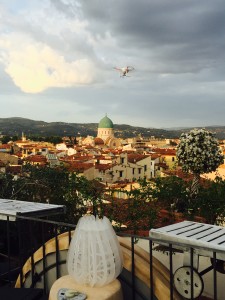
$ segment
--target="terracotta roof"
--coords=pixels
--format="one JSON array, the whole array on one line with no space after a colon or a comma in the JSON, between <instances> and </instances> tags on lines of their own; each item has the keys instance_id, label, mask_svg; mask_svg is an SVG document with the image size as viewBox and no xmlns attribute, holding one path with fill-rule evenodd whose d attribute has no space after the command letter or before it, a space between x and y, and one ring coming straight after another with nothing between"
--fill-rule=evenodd
<instances>
[{"instance_id":1,"label":"terracotta roof","mask_svg":"<svg viewBox=\"0 0 225 300\"><path fill-rule=\"evenodd\" d=\"M15 166L7 166L6 171L8 173L15 173L13 174L17 173L21 173L22 169L22 166L21 165L17 165Z\"/></svg>"},{"instance_id":2,"label":"terracotta roof","mask_svg":"<svg viewBox=\"0 0 225 300\"><path fill-rule=\"evenodd\" d=\"M154 160L160 157L162 155L158 154L151 154L150 157L151 155L151 160Z\"/></svg>"},{"instance_id":3,"label":"terracotta roof","mask_svg":"<svg viewBox=\"0 0 225 300\"><path fill-rule=\"evenodd\" d=\"M167 163L156 163L155 166L158 166L163 168L167 168L169 167L165 164Z\"/></svg>"},{"instance_id":4,"label":"terracotta roof","mask_svg":"<svg viewBox=\"0 0 225 300\"><path fill-rule=\"evenodd\" d=\"M91 155L86 155L88 154L82 155L80 153L76 153L78 154L75 154L68 156L63 157L61 160L66 161L75 161L82 162L87 161L93 158L93 156Z\"/></svg>"},{"instance_id":5,"label":"terracotta roof","mask_svg":"<svg viewBox=\"0 0 225 300\"><path fill-rule=\"evenodd\" d=\"M11 149L11 145L7 144L0 144L0 149Z\"/></svg>"},{"instance_id":6,"label":"terracotta roof","mask_svg":"<svg viewBox=\"0 0 225 300\"><path fill-rule=\"evenodd\" d=\"M69 171L73 171L82 172L89 169L93 167L94 165L93 163L89 163L75 162L71 162L69 167L68 168Z\"/></svg>"},{"instance_id":7,"label":"terracotta roof","mask_svg":"<svg viewBox=\"0 0 225 300\"><path fill-rule=\"evenodd\" d=\"M46 163L47 161L46 157L42 155L31 155L25 158L24 159L24 160L32 162L41 163Z\"/></svg>"},{"instance_id":8,"label":"terracotta roof","mask_svg":"<svg viewBox=\"0 0 225 300\"><path fill-rule=\"evenodd\" d=\"M112 164L95 164L95 169L102 170L107 170L111 168L112 166Z\"/></svg>"},{"instance_id":9,"label":"terracotta roof","mask_svg":"<svg viewBox=\"0 0 225 300\"><path fill-rule=\"evenodd\" d=\"M94 139L95 145L104 145L104 142L101 138L97 137Z\"/></svg>"},{"instance_id":10,"label":"terracotta roof","mask_svg":"<svg viewBox=\"0 0 225 300\"><path fill-rule=\"evenodd\" d=\"M176 151L175 149L171 149L165 148L167 149L158 148L154 148L153 151L158 154L165 155L170 155L174 156L176 155Z\"/></svg>"},{"instance_id":11,"label":"terracotta roof","mask_svg":"<svg viewBox=\"0 0 225 300\"><path fill-rule=\"evenodd\" d=\"M137 162L149 157L149 155L134 154L128 154L128 162L133 163Z\"/></svg>"}]
</instances>

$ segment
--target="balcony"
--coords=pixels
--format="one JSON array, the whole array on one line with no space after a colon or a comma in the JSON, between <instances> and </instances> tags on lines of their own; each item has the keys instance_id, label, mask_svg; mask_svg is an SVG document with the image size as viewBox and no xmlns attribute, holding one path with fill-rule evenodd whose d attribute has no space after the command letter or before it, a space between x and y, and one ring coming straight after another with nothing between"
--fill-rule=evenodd
<instances>
[{"instance_id":1,"label":"balcony","mask_svg":"<svg viewBox=\"0 0 225 300\"><path fill-rule=\"evenodd\" d=\"M157 299L161 300L174 299L223 299L223 285L225 270L223 267L223 261L217 259L217 252L211 251L209 257L199 256L200 262L198 270L195 263L197 246L193 248L186 245L185 249L189 254L189 269L183 269L184 273L178 276L174 277L178 269L183 267L183 257L182 244L177 243L166 242L154 237L142 237L135 235L130 235L123 233L118 233L118 237L122 250L124 258L124 267L123 271L119 277L123 292L123 298L126 300L138 300ZM23 216L17 216L12 222L12 215L7 214L1 214L4 218L0 222L0 300L16 299L43 300L48 299L50 290L54 282L59 278L67 274L66 264L67 252L75 226L75 225L58 222L53 220ZM179 293L175 287L175 280L182 281L182 292L186 298Z\"/></svg>"}]
</instances>

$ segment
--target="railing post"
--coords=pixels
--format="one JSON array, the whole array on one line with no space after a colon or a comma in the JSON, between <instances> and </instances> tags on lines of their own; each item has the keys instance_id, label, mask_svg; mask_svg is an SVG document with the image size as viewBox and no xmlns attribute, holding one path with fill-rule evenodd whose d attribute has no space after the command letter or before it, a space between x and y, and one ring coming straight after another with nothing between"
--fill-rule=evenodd
<instances>
[{"instance_id":1,"label":"railing post","mask_svg":"<svg viewBox=\"0 0 225 300\"><path fill-rule=\"evenodd\" d=\"M173 255L172 250L172 244L169 244L169 259L170 275L170 299L173 300L173 262L172 253Z\"/></svg>"},{"instance_id":2,"label":"railing post","mask_svg":"<svg viewBox=\"0 0 225 300\"><path fill-rule=\"evenodd\" d=\"M149 245L150 261L150 299L153 300L154 294L153 278L153 247L152 243L153 244L152 240L149 240Z\"/></svg>"},{"instance_id":3,"label":"railing post","mask_svg":"<svg viewBox=\"0 0 225 300\"><path fill-rule=\"evenodd\" d=\"M10 284L11 287L11 279L10 281L11 275L11 254L10 239L10 225L9 216L7 216L7 248L8 264L8 280Z\"/></svg>"},{"instance_id":4,"label":"railing post","mask_svg":"<svg viewBox=\"0 0 225 300\"><path fill-rule=\"evenodd\" d=\"M42 247L43 263L43 286L45 294L47 293L46 275L46 256L45 241L46 243L45 238L45 223L42 222L41 230L42 232Z\"/></svg>"},{"instance_id":5,"label":"railing post","mask_svg":"<svg viewBox=\"0 0 225 300\"><path fill-rule=\"evenodd\" d=\"M60 276L59 263L59 250L58 235L58 226L56 223L54 227L55 231L55 239L56 255L56 278L57 280Z\"/></svg>"},{"instance_id":6,"label":"railing post","mask_svg":"<svg viewBox=\"0 0 225 300\"><path fill-rule=\"evenodd\" d=\"M135 268L134 253L134 245L135 241L134 241L135 239L133 235L131 238L131 242L132 258L132 300L135 300Z\"/></svg>"},{"instance_id":7,"label":"railing post","mask_svg":"<svg viewBox=\"0 0 225 300\"><path fill-rule=\"evenodd\" d=\"M30 221L29 224L29 228L30 244L30 249L29 254L31 258L31 277L32 287L35 287L34 278L34 249L33 234L32 221Z\"/></svg>"},{"instance_id":8,"label":"railing post","mask_svg":"<svg viewBox=\"0 0 225 300\"><path fill-rule=\"evenodd\" d=\"M212 299L217 300L217 274L216 259L216 252L213 252L213 278L214 294L214 298Z\"/></svg>"},{"instance_id":9,"label":"railing post","mask_svg":"<svg viewBox=\"0 0 225 300\"><path fill-rule=\"evenodd\" d=\"M194 265L193 260L193 255L194 253L193 248L190 248L190 256L191 254L190 260L191 274L190 273L191 277L190 275L191 281L191 300L195 299L194 298L194 280L193 269Z\"/></svg>"},{"instance_id":10,"label":"railing post","mask_svg":"<svg viewBox=\"0 0 225 300\"><path fill-rule=\"evenodd\" d=\"M23 258L22 251L22 238L21 229L22 231L21 226L21 219L18 219L18 237L19 253L19 259L20 275L20 287L23 287L23 261L22 256Z\"/></svg>"}]
</instances>

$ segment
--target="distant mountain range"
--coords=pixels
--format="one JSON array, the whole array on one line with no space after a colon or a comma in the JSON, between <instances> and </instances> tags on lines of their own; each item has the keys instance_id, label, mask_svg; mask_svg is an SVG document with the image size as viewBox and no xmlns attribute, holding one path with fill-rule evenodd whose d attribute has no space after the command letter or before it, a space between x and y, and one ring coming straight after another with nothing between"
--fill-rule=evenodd
<instances>
[{"instance_id":1,"label":"distant mountain range","mask_svg":"<svg viewBox=\"0 0 225 300\"><path fill-rule=\"evenodd\" d=\"M0 131L2 135L17 136L21 138L22 132L29 138L33 136L40 136L44 137L49 136L85 136L89 135L92 136L96 136L97 134L98 123L77 123L55 122L51 122L37 121L24 118L16 117L10 118L0 118ZM114 128L115 136L123 138L134 137L141 135L143 137L149 137L153 136L157 138L179 138L182 132L188 131L192 128L171 128L165 129L149 128L132 126L124 124L114 124ZM216 133L217 138L221 139L225 139L225 126L213 126L204 128Z\"/></svg>"}]
</instances>

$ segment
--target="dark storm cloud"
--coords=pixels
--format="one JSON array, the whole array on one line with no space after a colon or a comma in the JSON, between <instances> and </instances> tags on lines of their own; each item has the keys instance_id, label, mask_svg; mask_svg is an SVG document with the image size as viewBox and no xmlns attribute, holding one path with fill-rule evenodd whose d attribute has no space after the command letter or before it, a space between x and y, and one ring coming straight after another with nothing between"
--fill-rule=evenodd
<instances>
[{"instance_id":1,"label":"dark storm cloud","mask_svg":"<svg viewBox=\"0 0 225 300\"><path fill-rule=\"evenodd\" d=\"M204 1L156 0L140 0L106 1L94 0L92 1L81 1L79 10L75 1L70 1L70 6L79 11L82 15L89 23L89 29L95 36L99 35L104 36L108 31L115 38L119 48L127 54L135 57L137 53L144 59L150 59L156 67L152 67L152 71L170 73L197 72L202 69L213 67L223 61L225 57L224 51L225 41L225 8L224 1L217 0L215 1L208 0ZM64 13L68 15L68 3ZM61 1L57 1L58 5Z\"/></svg>"}]
</instances>

